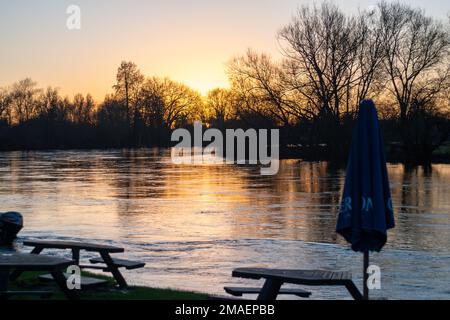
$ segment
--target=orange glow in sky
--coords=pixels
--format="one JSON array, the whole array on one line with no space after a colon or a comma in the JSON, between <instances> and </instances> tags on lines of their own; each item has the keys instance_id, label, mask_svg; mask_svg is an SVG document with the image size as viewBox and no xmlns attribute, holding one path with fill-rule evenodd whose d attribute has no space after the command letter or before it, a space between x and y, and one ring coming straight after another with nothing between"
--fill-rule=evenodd
<instances>
[{"instance_id":1,"label":"orange glow in sky","mask_svg":"<svg viewBox=\"0 0 450 320\"><path fill-rule=\"evenodd\" d=\"M248 47L274 55L280 55L276 37L277 31L289 22L299 5L313 2L313 0L248 0L244 1L232 0L223 1L209 0L156 0L152 1L136 0L33 0L0 0L0 37L2 45L0 53L0 88L30 76L41 87L51 86L60 88L62 94L71 96L77 93L90 93L98 100L103 99L104 95L112 92L116 70L122 60L134 61L146 76L166 76L186 84L204 94L212 88L229 86L225 69L227 61L236 55L245 53ZM66 10L70 4L77 4L81 11L81 30L68 30L66 26L67 15ZM450 5L437 0L417 1L413 5L426 6L428 13L445 15L450 9ZM367 0L338 1L342 9L348 12L373 5L374 1Z\"/></svg>"}]
</instances>

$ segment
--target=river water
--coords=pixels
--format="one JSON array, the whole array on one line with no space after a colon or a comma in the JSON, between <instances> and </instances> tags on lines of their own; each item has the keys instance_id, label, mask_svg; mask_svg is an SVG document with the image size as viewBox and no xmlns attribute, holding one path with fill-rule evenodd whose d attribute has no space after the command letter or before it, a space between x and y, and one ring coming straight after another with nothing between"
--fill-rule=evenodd
<instances>
[{"instance_id":1,"label":"river water","mask_svg":"<svg viewBox=\"0 0 450 320\"><path fill-rule=\"evenodd\" d=\"M345 173L343 169L333 167L326 162L308 162L296 160L281 160L278 175L261 177L259 167L215 164L194 165L172 165L169 151L162 149L137 150L17 152L0 153L0 211L19 211L24 215L25 225L15 246L16 250L30 251L20 243L26 239L47 239L86 240L123 246L126 250L122 257L146 261L146 268L123 272L130 283L192 290L224 295L222 288L226 285L259 285L259 281L231 278L232 268L248 266L307 269L311 268L351 270L358 287L362 284L362 255L351 251L345 242L334 230ZM388 164L397 227L389 232L388 242L382 252L371 255L371 262L381 267L381 290L371 290L371 296L393 299L450 299L450 165L436 164L429 168L406 168L400 164ZM344 288L310 288L317 299L349 299ZM48 254L65 254L49 250Z\"/></svg>"}]
</instances>

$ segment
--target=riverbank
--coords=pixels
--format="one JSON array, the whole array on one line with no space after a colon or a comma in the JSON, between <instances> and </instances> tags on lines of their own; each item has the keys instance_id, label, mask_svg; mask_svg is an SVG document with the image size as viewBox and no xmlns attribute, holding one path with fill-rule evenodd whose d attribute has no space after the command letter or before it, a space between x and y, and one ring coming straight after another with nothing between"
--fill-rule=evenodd
<instances>
[{"instance_id":1,"label":"riverbank","mask_svg":"<svg viewBox=\"0 0 450 320\"><path fill-rule=\"evenodd\" d=\"M347 156L341 159L331 159L328 154L326 146L305 147L294 145L289 145L280 149L280 159L300 159L306 161L327 161L336 166L340 166L345 167L347 162ZM406 161L403 150L400 145L386 145L385 148L386 158L389 163L404 163L408 165L414 165L410 161ZM441 163L442 164L450 164L450 142L447 142L436 149L431 156L430 162L428 165Z\"/></svg>"},{"instance_id":2,"label":"riverbank","mask_svg":"<svg viewBox=\"0 0 450 320\"><path fill-rule=\"evenodd\" d=\"M114 280L110 277L95 274L83 271L82 275L100 279L108 280L106 285L95 289L82 290L80 296L81 300L206 300L209 296L203 293L178 290L174 289L170 289L154 288L142 286L131 286L126 289L119 289L114 286ZM64 300L65 298L62 292L58 289L56 285L51 282L46 283L39 281L38 276L43 273L37 272L25 272L16 280L9 284L9 291L52 291L51 300ZM22 296L18 295L13 297L14 300L33 299L40 299L40 296Z\"/></svg>"},{"instance_id":3,"label":"riverbank","mask_svg":"<svg viewBox=\"0 0 450 320\"><path fill-rule=\"evenodd\" d=\"M333 165L333 166L345 168L347 161L347 155L341 159L333 159L328 155L326 146L322 146L308 147L296 145L287 145L279 149L279 160L294 159L305 161L326 161ZM0 144L0 153L17 152L89 152L101 152L123 150L131 151L150 150L161 150L163 154L165 150L170 148L166 146L160 146L138 147L134 148L130 147L117 148L115 147L98 147L88 148L84 147L76 148L71 147L69 148L3 148ZM436 164L450 164L450 142L447 142L435 150L431 157L431 162L427 165ZM404 153L402 149L399 145L387 145L385 149L387 161L390 163L403 163L414 166L415 165L404 160Z\"/></svg>"}]
</instances>

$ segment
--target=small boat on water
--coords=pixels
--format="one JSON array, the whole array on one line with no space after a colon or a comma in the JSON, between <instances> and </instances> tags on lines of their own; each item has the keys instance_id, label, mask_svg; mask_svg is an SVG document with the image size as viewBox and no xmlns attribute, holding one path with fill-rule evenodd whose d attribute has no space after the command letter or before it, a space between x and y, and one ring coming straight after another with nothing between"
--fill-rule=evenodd
<instances>
[{"instance_id":1,"label":"small boat on water","mask_svg":"<svg viewBox=\"0 0 450 320\"><path fill-rule=\"evenodd\" d=\"M16 237L19 232L23 227L23 218L21 214L17 212L8 212L4 213L0 213L0 245L8 245L12 243L16 238Z\"/></svg>"}]
</instances>

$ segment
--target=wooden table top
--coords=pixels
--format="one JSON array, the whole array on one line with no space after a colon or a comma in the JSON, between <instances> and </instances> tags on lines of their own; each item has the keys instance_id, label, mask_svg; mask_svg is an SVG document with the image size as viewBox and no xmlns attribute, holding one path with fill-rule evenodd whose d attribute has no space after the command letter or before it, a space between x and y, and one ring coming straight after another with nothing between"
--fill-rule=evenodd
<instances>
[{"instance_id":1,"label":"wooden table top","mask_svg":"<svg viewBox=\"0 0 450 320\"><path fill-rule=\"evenodd\" d=\"M315 270L280 269L256 268L238 268L232 271L232 277L238 277L255 279L266 278L276 279L284 282L313 285L336 285L343 284L349 281L351 281L352 277L351 273L346 271L337 271Z\"/></svg>"},{"instance_id":2,"label":"wooden table top","mask_svg":"<svg viewBox=\"0 0 450 320\"><path fill-rule=\"evenodd\" d=\"M49 249L76 249L90 251L102 252L117 253L124 252L124 248L108 245L93 243L84 242L76 241L61 241L33 240L23 241L24 246L28 246L39 247Z\"/></svg>"}]
</instances>

